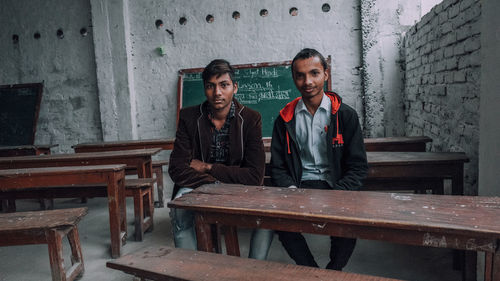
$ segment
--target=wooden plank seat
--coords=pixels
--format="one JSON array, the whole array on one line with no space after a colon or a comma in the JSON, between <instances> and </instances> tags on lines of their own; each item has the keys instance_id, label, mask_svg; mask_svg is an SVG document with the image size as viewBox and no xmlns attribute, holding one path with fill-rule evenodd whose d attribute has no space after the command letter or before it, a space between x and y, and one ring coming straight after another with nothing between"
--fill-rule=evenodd
<instances>
[{"instance_id":1,"label":"wooden plank seat","mask_svg":"<svg viewBox=\"0 0 500 281\"><path fill-rule=\"evenodd\" d=\"M74 280L83 274L84 270L84 264L78 232L77 225L81 218L87 214L87 208L74 208L70 209L64 209L44 211L9 213L0 214L0 246L14 246L34 244L47 244L48 246L52 280L57 281L69 281ZM68 239L71 251L71 267L65 269L63 255L62 240L65 236ZM4 256L3 258L9 258Z\"/></svg>"},{"instance_id":2,"label":"wooden plank seat","mask_svg":"<svg viewBox=\"0 0 500 281\"><path fill-rule=\"evenodd\" d=\"M188 281L215 280L243 280L250 281L273 280L326 280L349 281L383 281L396 280L387 278L330 270L274 262L243 258L211 253L176 248L162 247L155 246L132 253L106 263L107 267L119 270L137 277L141 280L177 280Z\"/></svg>"},{"instance_id":3,"label":"wooden plank seat","mask_svg":"<svg viewBox=\"0 0 500 281\"><path fill-rule=\"evenodd\" d=\"M164 206L164 191L163 170L163 166L169 165L168 164L168 160L154 160L153 162L152 160L153 173L155 180L157 191L158 196L158 200L153 200L154 201L154 207L157 208L163 208ZM126 174L129 175L136 175L137 173L136 169L132 168L127 168L126 170ZM154 191L153 193L153 199L154 199Z\"/></svg>"},{"instance_id":4,"label":"wooden plank seat","mask_svg":"<svg viewBox=\"0 0 500 281\"><path fill-rule=\"evenodd\" d=\"M65 186L21 189L12 191L0 192L0 199L9 199L9 202L14 202L14 205L9 205L9 211L15 212L15 199L41 199L85 197L107 197L106 185L90 184L81 184L79 185ZM143 178L139 179L125 179L125 196L134 198L134 214L135 236L135 241L142 241L145 232L153 230L153 209L152 191L155 180L150 178Z\"/></svg>"}]
</instances>

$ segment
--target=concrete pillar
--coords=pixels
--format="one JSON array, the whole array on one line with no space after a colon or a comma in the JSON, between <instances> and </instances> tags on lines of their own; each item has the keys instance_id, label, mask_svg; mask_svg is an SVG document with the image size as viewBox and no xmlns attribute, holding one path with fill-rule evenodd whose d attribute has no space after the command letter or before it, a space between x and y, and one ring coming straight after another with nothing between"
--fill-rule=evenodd
<instances>
[{"instance_id":1,"label":"concrete pillar","mask_svg":"<svg viewBox=\"0 0 500 281\"><path fill-rule=\"evenodd\" d=\"M98 92L99 92L99 102L103 135L104 141L133 139L137 139L136 105L135 94L133 88L133 77L131 69L132 64L128 61L131 59L128 55L130 47L130 32L128 14L128 0L112 0L108 1L96 0L90 0L92 12L92 16Z\"/></svg>"},{"instance_id":2,"label":"concrete pillar","mask_svg":"<svg viewBox=\"0 0 500 281\"><path fill-rule=\"evenodd\" d=\"M498 51L500 48L500 16L500 2L496 0L482 0L482 9L481 54L482 58L481 69L480 114L479 159L479 172L478 191L479 195L496 196L500 196L500 190L498 184L498 175L500 175L500 127L498 123L500 119L500 80L500 54Z\"/></svg>"}]
</instances>

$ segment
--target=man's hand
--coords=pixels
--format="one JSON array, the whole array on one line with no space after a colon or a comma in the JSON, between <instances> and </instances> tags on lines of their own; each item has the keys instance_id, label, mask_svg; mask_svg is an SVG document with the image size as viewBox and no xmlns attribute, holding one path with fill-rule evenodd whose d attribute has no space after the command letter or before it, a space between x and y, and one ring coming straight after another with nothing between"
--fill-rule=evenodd
<instances>
[{"instance_id":1,"label":"man's hand","mask_svg":"<svg viewBox=\"0 0 500 281\"><path fill-rule=\"evenodd\" d=\"M212 166L212 164L206 163L196 159L192 159L190 163L190 167L194 169L199 172L206 173L207 173L211 170Z\"/></svg>"}]
</instances>

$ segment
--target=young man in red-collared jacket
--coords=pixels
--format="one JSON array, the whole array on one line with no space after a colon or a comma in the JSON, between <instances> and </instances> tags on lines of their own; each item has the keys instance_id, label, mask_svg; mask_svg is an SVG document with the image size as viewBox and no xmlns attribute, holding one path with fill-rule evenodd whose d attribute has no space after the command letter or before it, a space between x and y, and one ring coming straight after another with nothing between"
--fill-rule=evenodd
<instances>
[{"instance_id":1,"label":"young man in red-collared jacket","mask_svg":"<svg viewBox=\"0 0 500 281\"><path fill-rule=\"evenodd\" d=\"M357 190L362 187L362 179L366 176L368 168L363 138L357 114L355 110L342 102L341 98L336 93L324 91L324 84L328 77L326 60L320 53L313 49L303 49L294 58L292 64L292 75L296 86L302 95L288 104L280 111L274 125L271 148L272 185L283 187L346 190ZM277 231L279 238L289 255L297 264L316 267L318 266L304 238L301 233ZM347 263L355 247L356 239L336 237L331 236L330 261L326 267L328 269L341 270Z\"/></svg>"}]
</instances>

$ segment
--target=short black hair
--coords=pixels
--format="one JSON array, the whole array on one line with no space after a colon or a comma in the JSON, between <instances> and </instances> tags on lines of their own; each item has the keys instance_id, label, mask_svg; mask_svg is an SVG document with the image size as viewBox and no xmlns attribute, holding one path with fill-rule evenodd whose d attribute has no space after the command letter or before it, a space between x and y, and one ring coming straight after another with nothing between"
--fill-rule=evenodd
<instances>
[{"instance_id":1,"label":"short black hair","mask_svg":"<svg viewBox=\"0 0 500 281\"><path fill-rule=\"evenodd\" d=\"M297 54L292 61L291 68L293 74L293 68L295 61L301 59L305 59L313 57L317 57L319 58L324 69L326 71L328 68L327 62L323 55L316 50L311 48L304 48L298 53Z\"/></svg>"},{"instance_id":2,"label":"short black hair","mask_svg":"<svg viewBox=\"0 0 500 281\"><path fill-rule=\"evenodd\" d=\"M205 84L211 77L216 76L217 78L227 73L230 77L231 81L235 82L234 81L234 78L235 74L234 69L230 64L228 61L221 59L215 59L210 62L204 69L202 73L203 83Z\"/></svg>"}]
</instances>

